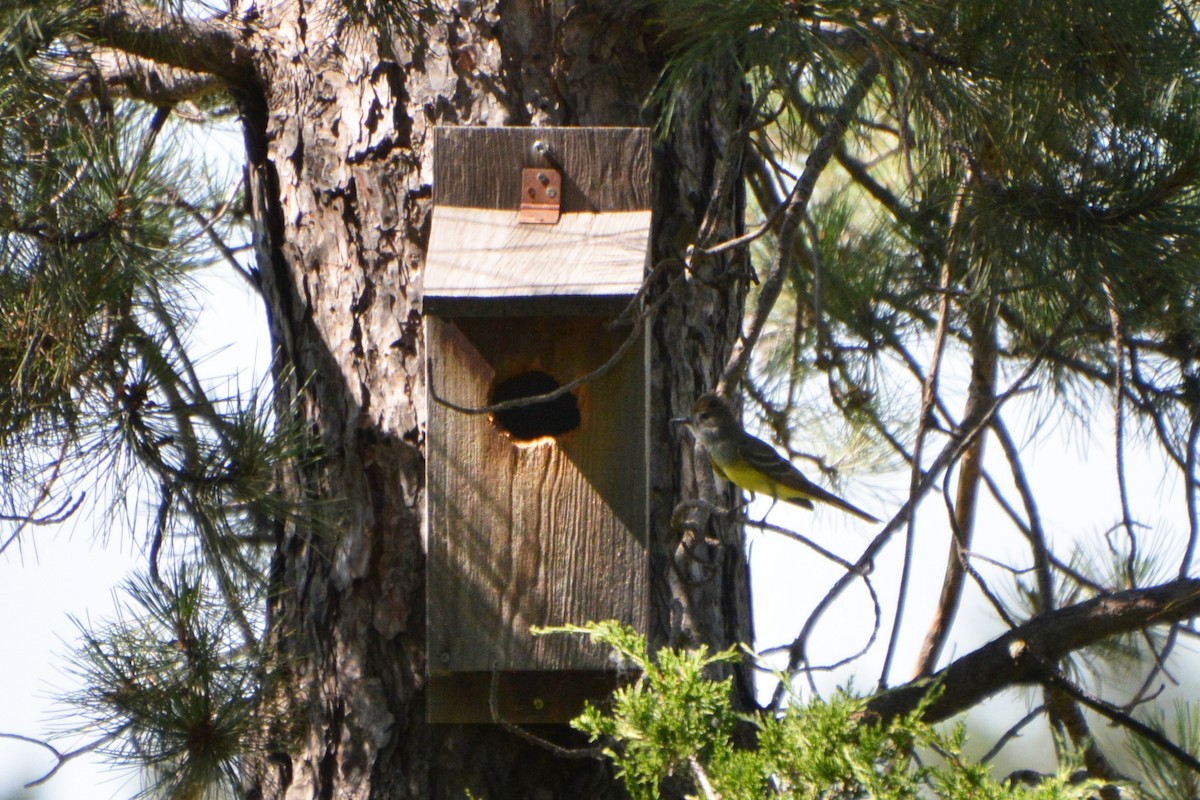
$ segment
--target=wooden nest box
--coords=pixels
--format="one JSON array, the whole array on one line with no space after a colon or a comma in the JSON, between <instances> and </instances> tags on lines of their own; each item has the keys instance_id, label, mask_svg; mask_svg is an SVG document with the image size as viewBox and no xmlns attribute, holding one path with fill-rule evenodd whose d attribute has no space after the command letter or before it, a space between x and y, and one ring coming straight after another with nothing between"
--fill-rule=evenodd
<instances>
[{"instance_id":1,"label":"wooden nest box","mask_svg":"<svg viewBox=\"0 0 1200 800\"><path fill-rule=\"evenodd\" d=\"M646 271L650 226L650 139L646 129L604 128L439 128L435 131L434 203L424 289L428 373L427 508L427 574L428 718L434 722L491 722L493 701L499 718L513 723L564 722L579 712L585 699L601 700L617 679L608 652L575 635L533 636L530 628L616 618L646 632L648 614L648 348L643 334L609 370L557 399L490 414L463 411L548 393L592 372L610 360L631 334L632 326L609 324L636 296Z\"/></svg>"}]
</instances>

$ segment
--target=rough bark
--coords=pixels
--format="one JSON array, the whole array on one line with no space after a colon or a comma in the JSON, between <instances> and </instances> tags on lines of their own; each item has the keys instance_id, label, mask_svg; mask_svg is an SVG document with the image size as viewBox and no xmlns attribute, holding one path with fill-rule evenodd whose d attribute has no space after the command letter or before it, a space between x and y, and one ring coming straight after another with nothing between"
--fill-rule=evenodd
<instances>
[{"instance_id":1,"label":"rough bark","mask_svg":"<svg viewBox=\"0 0 1200 800\"><path fill-rule=\"evenodd\" d=\"M421 42L407 42L350 20L332 1L259 3L244 44L254 54L256 79L236 89L246 129L251 207L261 279L281 366L279 376L324 447L320 463L295 477L295 491L328 504L334 532L280 530L271 613L283 655L294 667L296 690L289 714L304 734L264 764L251 789L265 797L462 797L466 788L482 798L616 797L621 793L604 763L561 759L495 726L431 726L424 722L424 606L422 526L424 436L421 272L429 209L432 130L435 124L627 125L642 122L641 106L660 68L649 28L633 4L575 4L569 10L535 1L468 4L440 11ZM708 284L683 279L677 272L668 279L677 283L653 327L652 636L656 643L725 645L750 639L748 582L739 533L707 527L690 533L686 548L670 521L693 465L689 447L667 423L714 383L740 319L742 292L736 280ZM652 260L675 256L705 208L725 147L726 110L701 108L691 126L660 146L656 177L656 230ZM573 742L566 730L542 732L561 742ZM717 260L708 267L717 276L727 265ZM740 203L725 216L738 219Z\"/></svg>"}]
</instances>

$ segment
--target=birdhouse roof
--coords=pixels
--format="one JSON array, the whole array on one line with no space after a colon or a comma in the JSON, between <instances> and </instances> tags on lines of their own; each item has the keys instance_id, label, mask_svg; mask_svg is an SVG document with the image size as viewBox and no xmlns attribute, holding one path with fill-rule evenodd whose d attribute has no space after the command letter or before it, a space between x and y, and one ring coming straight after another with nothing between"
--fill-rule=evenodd
<instances>
[{"instance_id":1,"label":"birdhouse roof","mask_svg":"<svg viewBox=\"0 0 1200 800\"><path fill-rule=\"evenodd\" d=\"M650 138L645 128L441 128L436 131L434 161L434 204L424 286L425 301L444 299L480 301L522 298L598 298L627 297L636 293L645 274L650 237ZM561 174L560 216L554 224L519 222L523 168L557 169Z\"/></svg>"}]
</instances>

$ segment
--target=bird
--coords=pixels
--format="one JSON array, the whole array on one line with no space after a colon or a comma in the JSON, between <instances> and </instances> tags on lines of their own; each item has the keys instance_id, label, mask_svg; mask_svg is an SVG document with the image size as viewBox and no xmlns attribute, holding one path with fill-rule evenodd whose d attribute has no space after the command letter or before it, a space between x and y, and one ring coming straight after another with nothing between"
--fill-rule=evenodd
<instances>
[{"instance_id":1,"label":"bird","mask_svg":"<svg viewBox=\"0 0 1200 800\"><path fill-rule=\"evenodd\" d=\"M816 502L821 502L852 514L868 522L879 523L878 519L810 481L787 459L765 442L744 430L730 405L716 393L705 393L696 400L689 418L675 420L688 425L699 438L707 453L713 470L724 479L752 493L760 493L811 510Z\"/></svg>"}]
</instances>

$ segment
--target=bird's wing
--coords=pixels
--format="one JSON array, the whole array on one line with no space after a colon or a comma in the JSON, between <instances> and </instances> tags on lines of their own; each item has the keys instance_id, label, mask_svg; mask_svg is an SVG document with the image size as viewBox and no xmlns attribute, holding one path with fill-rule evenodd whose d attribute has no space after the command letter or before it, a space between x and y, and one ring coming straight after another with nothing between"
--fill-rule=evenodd
<instances>
[{"instance_id":1,"label":"bird's wing","mask_svg":"<svg viewBox=\"0 0 1200 800\"><path fill-rule=\"evenodd\" d=\"M741 443L740 452L743 458L755 468L788 489L794 491L796 495L778 496L779 500L794 502L806 507L811 507L811 500L823 502L853 514L869 522L878 523L878 519L847 502L808 479L789 461L783 457L772 447L758 438L746 435Z\"/></svg>"},{"instance_id":2,"label":"bird's wing","mask_svg":"<svg viewBox=\"0 0 1200 800\"><path fill-rule=\"evenodd\" d=\"M783 457L773 448L763 441L747 434L740 443L740 455L753 467L780 484L801 494L818 496L822 489L804 476L792 463Z\"/></svg>"}]
</instances>

